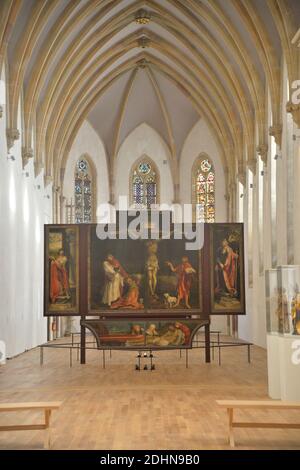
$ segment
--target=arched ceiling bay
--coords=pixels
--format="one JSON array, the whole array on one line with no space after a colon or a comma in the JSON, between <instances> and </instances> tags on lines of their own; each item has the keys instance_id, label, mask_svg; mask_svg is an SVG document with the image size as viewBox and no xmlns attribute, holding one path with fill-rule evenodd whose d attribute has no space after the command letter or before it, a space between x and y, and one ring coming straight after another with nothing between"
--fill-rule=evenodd
<instances>
[{"instance_id":1,"label":"arched ceiling bay","mask_svg":"<svg viewBox=\"0 0 300 470\"><path fill-rule=\"evenodd\" d=\"M105 145L108 155L112 155L117 152L124 139L141 123L145 122L157 131L163 138L170 148L172 137L179 155L185 138L198 119L199 115L189 99L159 72L154 70L150 71L146 68L138 68L137 73L127 72L106 91L88 115L88 119L98 133ZM115 131L119 126L117 142L115 142ZM168 119L170 128L168 130Z\"/></svg>"},{"instance_id":2,"label":"arched ceiling bay","mask_svg":"<svg viewBox=\"0 0 300 470\"><path fill-rule=\"evenodd\" d=\"M1 5L3 14L0 23L0 68L6 53L9 70L9 134L12 140L17 138L17 115L19 100L23 94L24 119L23 146L25 159L33 155L38 172L44 165L46 175L58 185L72 144L81 125L85 119L89 120L105 144L111 174L117 151L125 137L141 122L146 122L160 133L170 148L172 174L175 186L178 182L178 162L183 143L191 128L200 117L206 120L216 138L224 164L232 178L246 167L246 152L250 161L256 161L256 150L254 139L256 127L260 146L266 145L268 134L266 126L266 91L270 90L273 124L279 128L281 124L280 71L283 56L286 60L290 82L296 80L299 67L299 51L290 43L299 26L300 2L295 0L13 0L2 0Z\"/></svg>"}]
</instances>

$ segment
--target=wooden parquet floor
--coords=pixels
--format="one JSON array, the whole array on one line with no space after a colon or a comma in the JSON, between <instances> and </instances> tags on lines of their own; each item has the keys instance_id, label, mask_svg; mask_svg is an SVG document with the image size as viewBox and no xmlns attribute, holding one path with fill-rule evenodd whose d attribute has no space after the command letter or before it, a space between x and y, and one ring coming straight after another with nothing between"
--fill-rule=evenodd
<instances>
[{"instance_id":1,"label":"wooden parquet floor","mask_svg":"<svg viewBox=\"0 0 300 470\"><path fill-rule=\"evenodd\" d=\"M74 352L73 368L69 368L69 350L46 349L44 366L39 366L39 349L32 350L8 361L6 366L0 367L0 402L63 400L61 410L53 414L53 449L144 449L148 450L197 449L229 449L226 439L227 433L227 414L216 406L215 399L267 399L266 351L253 346L252 351L252 363L248 365L246 348L225 348L222 353L222 367L218 366L217 361L210 364L204 364L204 351L195 349L189 353L189 368L185 369L185 352L180 359L178 351L164 351L156 353L156 371L134 371L136 353L113 351L111 359L107 353L106 369L102 369L102 351L88 351L86 365L80 365ZM298 430L283 430L237 429L235 433L237 449L300 449L300 436ZM43 449L43 431L27 431L23 432L0 432L0 449ZM261 411L255 412L255 420L280 420L294 422L300 422L299 412ZM16 414L0 414L0 424L26 423L39 421L39 414L25 412ZM253 420L253 412L239 412L239 417L249 421Z\"/></svg>"}]
</instances>

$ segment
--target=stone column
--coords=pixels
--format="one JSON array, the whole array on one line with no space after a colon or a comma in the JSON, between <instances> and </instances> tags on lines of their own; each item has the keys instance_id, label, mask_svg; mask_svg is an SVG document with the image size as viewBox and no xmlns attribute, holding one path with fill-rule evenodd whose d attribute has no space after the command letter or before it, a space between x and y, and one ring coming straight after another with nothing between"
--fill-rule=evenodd
<instances>
[{"instance_id":1,"label":"stone column","mask_svg":"<svg viewBox=\"0 0 300 470\"><path fill-rule=\"evenodd\" d=\"M294 219L294 264L300 264L300 235L299 237L300 229L300 135L295 142L294 149L294 207L293 211Z\"/></svg>"}]
</instances>

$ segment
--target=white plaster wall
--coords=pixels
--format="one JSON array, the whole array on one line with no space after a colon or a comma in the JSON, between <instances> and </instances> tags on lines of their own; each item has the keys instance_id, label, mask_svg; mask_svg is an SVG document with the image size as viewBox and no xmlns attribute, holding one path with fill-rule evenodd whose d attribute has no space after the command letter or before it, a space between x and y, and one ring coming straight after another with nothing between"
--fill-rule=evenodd
<instances>
[{"instance_id":1,"label":"white plaster wall","mask_svg":"<svg viewBox=\"0 0 300 470\"><path fill-rule=\"evenodd\" d=\"M241 339L252 342L261 347L266 348L266 339L265 278L264 269L261 273L260 266L260 249L259 242L261 237L265 246L272 241L264 240L264 229L260 230L259 223L259 190L265 191L259 187L258 181L259 175L259 165L257 162L257 168L256 173L253 177L253 189L250 188L249 181L247 181L246 197L250 192L253 199L253 209L252 213L248 213L248 207L245 207L246 213L245 236L245 257L249 253L248 234L248 220L252 217L252 237L253 241L252 248L252 253L253 285L249 288L248 269L249 267L247 258L245 264L246 307L246 317L239 317L239 325L238 332ZM265 189L267 185L267 172L266 170L263 183ZM264 200L263 214L266 216L266 205ZM266 231L265 236L270 238L270 231ZM263 193L266 195L266 191Z\"/></svg>"},{"instance_id":2,"label":"white plaster wall","mask_svg":"<svg viewBox=\"0 0 300 470\"><path fill-rule=\"evenodd\" d=\"M294 188L294 260L295 264L300 264L300 238L299 234L300 224L300 185L295 183ZM295 144L294 157L294 166L295 182L300 181L300 130L295 128L295 133L298 137L297 143Z\"/></svg>"},{"instance_id":3,"label":"white plaster wall","mask_svg":"<svg viewBox=\"0 0 300 470\"><path fill-rule=\"evenodd\" d=\"M276 222L272 227L275 233L277 265L286 264L290 262L288 254L292 252L294 261L299 260L299 215L297 209L299 205L299 186L298 182L299 176L299 165L298 160L299 142L292 142L292 132L288 130L288 123L291 119L286 112L285 105L288 100L287 73L286 63L282 63L282 118L283 128L281 149L277 144L276 154L280 157L276 160ZM246 219L252 218L253 222L253 289L251 301L249 306L250 316L239 321L239 334L243 339L247 339L266 349L267 336L266 327L265 270L273 267L271 254L272 240L271 219L270 215L271 207L271 160L274 156L271 150L271 138L269 140L268 163L264 166L263 187L263 221L262 230L259 229L259 222L260 210L258 202L259 192L258 180L259 176L258 165L254 179L253 198L253 210L252 214L247 213ZM263 272L260 267L259 241L263 241ZM272 125L272 117L270 100L268 100L268 127ZM288 178L288 163L290 159L293 166L293 179ZM293 211L290 220L288 212ZM260 144L257 138L256 145ZM294 125L294 132L297 132Z\"/></svg>"},{"instance_id":4,"label":"white plaster wall","mask_svg":"<svg viewBox=\"0 0 300 470\"><path fill-rule=\"evenodd\" d=\"M1 266L0 289L0 340L5 340L7 357L11 357L44 342L47 338L46 321L43 317L43 230L44 220L51 221L52 215L52 190L50 186L44 190L42 173L38 178L34 177L33 161L29 163L24 170L22 169L21 150L21 137L16 143L9 153L15 157L15 161L7 160L6 129L6 110L0 121L0 260ZM21 129L20 111L18 126ZM1 79L5 78L3 71ZM28 178L24 172L29 172ZM48 194L50 199L45 198Z\"/></svg>"},{"instance_id":5,"label":"white plaster wall","mask_svg":"<svg viewBox=\"0 0 300 470\"><path fill-rule=\"evenodd\" d=\"M172 179L169 162L170 160L170 154L167 145L159 134L147 124L143 123L137 127L134 131L129 134L120 147L115 163L115 187L116 207L119 196L127 196L129 199L129 184L130 172L133 165L141 156L146 155L152 159L158 168L160 176L160 203L172 204L174 195Z\"/></svg>"},{"instance_id":6,"label":"white plaster wall","mask_svg":"<svg viewBox=\"0 0 300 470\"><path fill-rule=\"evenodd\" d=\"M74 199L74 177L76 164L82 155L87 154L94 165L96 176L97 200L97 208L100 203L107 203L109 200L109 193L108 172L105 148L100 137L88 121L84 121L74 141L66 164L63 188L63 195L68 199Z\"/></svg>"},{"instance_id":7,"label":"white plaster wall","mask_svg":"<svg viewBox=\"0 0 300 470\"><path fill-rule=\"evenodd\" d=\"M280 158L276 161L277 167L277 220L276 224L277 236L277 264L282 265L287 264L287 242L288 238L287 229L287 193L288 189L287 180L287 159L288 157L287 152L288 148L287 137L287 114L285 108L285 104L288 100L288 95L286 83L287 81L287 70L285 65L283 68L283 87L282 91L283 95L282 120L283 127L282 138L282 146Z\"/></svg>"},{"instance_id":8,"label":"white plaster wall","mask_svg":"<svg viewBox=\"0 0 300 470\"><path fill-rule=\"evenodd\" d=\"M214 136L205 121L201 118L191 130L186 139L181 154L179 172L180 170L180 199L183 204L187 204L192 202L191 175L193 165L198 156L202 153L206 153L210 158L214 165L216 182L216 199L215 203L216 207L216 222L227 222L227 204L224 196L227 192L225 186L225 179L223 167L219 151Z\"/></svg>"},{"instance_id":9,"label":"white plaster wall","mask_svg":"<svg viewBox=\"0 0 300 470\"><path fill-rule=\"evenodd\" d=\"M227 205L224 196L226 194L224 173L220 155L215 139L213 135L205 121L201 118L191 130L186 139L182 149L179 168L180 176L180 199L182 204L191 204L192 200L192 189L191 185L192 169L194 163L201 153L207 154L214 165L216 182L215 204L216 210L216 222L227 222ZM220 330L225 334L227 330L227 320L225 316L212 316L211 330Z\"/></svg>"},{"instance_id":10,"label":"white plaster wall","mask_svg":"<svg viewBox=\"0 0 300 470\"><path fill-rule=\"evenodd\" d=\"M253 180L254 184L253 190L246 188L246 196L251 190L253 194L253 213L248 213L247 207L244 207L246 225L251 217L253 224L253 289L248 289L247 317L239 320L239 334L241 338L251 341L260 346L266 348L267 339L266 326L265 270L272 267L271 246L272 248L271 212L271 160L274 156L271 151L271 138L269 140L268 163L264 166L263 187L263 224L260 231L259 222L260 210L258 202L259 193L259 169L257 164L257 170ZM293 183L287 179L287 166L288 152L291 142L287 140L287 115L285 109L285 104L288 100L287 91L287 75L285 63L283 66L282 120L283 124L282 149L277 146L276 152L279 157L276 161L277 170L276 185L276 223L272 228L276 234L277 265L287 264L288 242L288 232L297 233L295 222L298 216L294 213L294 226L289 226L287 217L288 199L287 195L288 191L293 191ZM259 240L263 242L263 272L260 268ZM272 125L272 117L270 100L268 100L268 127ZM297 171L294 171L295 184L294 195L298 194ZM295 147L293 156L297 155ZM256 145L260 144L257 139ZM300 237L295 236L294 240ZM293 251L298 252L291 247Z\"/></svg>"},{"instance_id":11,"label":"white plaster wall","mask_svg":"<svg viewBox=\"0 0 300 470\"><path fill-rule=\"evenodd\" d=\"M249 251L248 238L248 233L249 229L248 222L248 206L249 186L249 172L247 172L247 179L246 186L243 191L244 191L243 206L243 218L242 222L244 222L244 239L245 261L244 267L245 271L245 279L246 311L246 315L239 316L238 321L238 335L240 339L251 342L253 341L253 315L255 315L255 310L254 313L252 308L253 302L253 288L249 284L249 260L248 255Z\"/></svg>"}]
</instances>

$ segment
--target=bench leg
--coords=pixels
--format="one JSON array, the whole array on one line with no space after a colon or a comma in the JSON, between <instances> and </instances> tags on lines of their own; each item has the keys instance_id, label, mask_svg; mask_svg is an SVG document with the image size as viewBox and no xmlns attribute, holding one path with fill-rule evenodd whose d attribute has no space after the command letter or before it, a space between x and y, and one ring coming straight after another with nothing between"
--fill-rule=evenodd
<instances>
[{"instance_id":1,"label":"bench leg","mask_svg":"<svg viewBox=\"0 0 300 470\"><path fill-rule=\"evenodd\" d=\"M45 433L44 448L49 450L51 447L51 430L50 426L51 410L45 410Z\"/></svg>"},{"instance_id":2,"label":"bench leg","mask_svg":"<svg viewBox=\"0 0 300 470\"><path fill-rule=\"evenodd\" d=\"M229 421L229 442L231 448L235 447L234 437L233 428L233 408L228 408L227 410Z\"/></svg>"}]
</instances>

